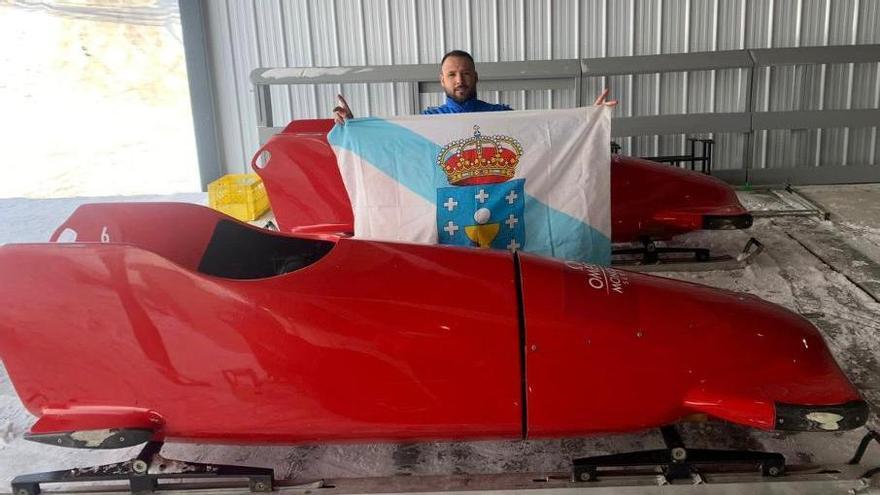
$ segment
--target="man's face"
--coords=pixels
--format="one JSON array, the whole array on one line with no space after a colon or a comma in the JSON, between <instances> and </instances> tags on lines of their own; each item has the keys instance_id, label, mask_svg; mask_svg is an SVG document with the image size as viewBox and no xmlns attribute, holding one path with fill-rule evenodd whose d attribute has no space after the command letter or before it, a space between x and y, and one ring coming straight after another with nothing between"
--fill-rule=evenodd
<instances>
[{"instance_id":1,"label":"man's face","mask_svg":"<svg viewBox=\"0 0 880 495\"><path fill-rule=\"evenodd\" d=\"M478 77L473 63L467 58L461 57L450 56L443 63L441 67L440 80L442 86L446 94L455 101L461 103L475 96Z\"/></svg>"}]
</instances>

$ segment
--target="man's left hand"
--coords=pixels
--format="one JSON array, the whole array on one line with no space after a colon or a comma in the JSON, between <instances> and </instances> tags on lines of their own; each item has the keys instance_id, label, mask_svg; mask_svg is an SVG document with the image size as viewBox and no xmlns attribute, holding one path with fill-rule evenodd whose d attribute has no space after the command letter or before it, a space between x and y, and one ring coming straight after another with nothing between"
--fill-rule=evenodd
<instances>
[{"instance_id":1,"label":"man's left hand","mask_svg":"<svg viewBox=\"0 0 880 495\"><path fill-rule=\"evenodd\" d=\"M594 103L595 106L600 106L613 107L618 104L618 100L614 99L610 100L607 99L610 91L607 87L596 99Z\"/></svg>"}]
</instances>

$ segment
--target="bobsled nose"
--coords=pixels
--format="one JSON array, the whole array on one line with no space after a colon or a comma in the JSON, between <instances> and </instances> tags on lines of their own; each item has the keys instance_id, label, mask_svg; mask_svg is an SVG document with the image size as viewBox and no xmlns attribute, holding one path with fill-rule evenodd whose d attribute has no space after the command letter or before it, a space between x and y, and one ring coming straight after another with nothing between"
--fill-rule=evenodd
<instances>
[{"instance_id":1,"label":"bobsled nose","mask_svg":"<svg viewBox=\"0 0 880 495\"><path fill-rule=\"evenodd\" d=\"M817 431L845 430L865 423L868 414L863 400L838 366L817 329L810 322L787 309L752 296L669 279L574 262L560 264L521 255L529 421L529 435L585 434L597 431L621 431L672 423L697 412L753 428ZM584 377L588 377L587 393L560 393L560 390L584 390ZM583 417L591 417L592 423L584 424Z\"/></svg>"},{"instance_id":2,"label":"bobsled nose","mask_svg":"<svg viewBox=\"0 0 880 495\"><path fill-rule=\"evenodd\" d=\"M759 398L717 394L705 390L688 394L684 402L687 408L736 423L749 425L758 428L769 430L826 432L850 430L863 426L866 422L869 412L867 403L860 399L838 404L810 405L772 402Z\"/></svg>"},{"instance_id":3,"label":"bobsled nose","mask_svg":"<svg viewBox=\"0 0 880 495\"><path fill-rule=\"evenodd\" d=\"M734 351L738 345L743 358L741 366L709 377L686 394L684 403L688 408L735 422L760 428L793 431L833 431L853 429L864 425L868 416L868 406L836 363L819 331L807 320L781 307L752 296L739 296L732 307L747 315L736 329L726 336L724 345ZM752 341L751 351L742 345L743 341Z\"/></svg>"}]
</instances>

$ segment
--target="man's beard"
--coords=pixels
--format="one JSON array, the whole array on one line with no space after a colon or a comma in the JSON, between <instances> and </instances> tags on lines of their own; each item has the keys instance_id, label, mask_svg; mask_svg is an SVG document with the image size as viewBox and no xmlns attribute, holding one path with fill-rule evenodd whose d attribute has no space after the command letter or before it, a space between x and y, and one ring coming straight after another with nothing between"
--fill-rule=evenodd
<instances>
[{"instance_id":1,"label":"man's beard","mask_svg":"<svg viewBox=\"0 0 880 495\"><path fill-rule=\"evenodd\" d=\"M476 93L475 87L470 87L463 97L460 97L456 94L454 89L451 91L444 88L444 90L447 96L458 103L462 103L471 99L475 97Z\"/></svg>"}]
</instances>

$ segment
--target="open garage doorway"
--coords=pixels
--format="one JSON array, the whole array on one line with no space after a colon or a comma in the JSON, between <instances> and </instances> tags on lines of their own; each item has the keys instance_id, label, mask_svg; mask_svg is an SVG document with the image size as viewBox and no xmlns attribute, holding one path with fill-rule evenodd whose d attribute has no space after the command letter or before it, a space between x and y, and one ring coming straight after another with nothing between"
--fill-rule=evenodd
<instances>
[{"instance_id":1,"label":"open garage doorway","mask_svg":"<svg viewBox=\"0 0 880 495\"><path fill-rule=\"evenodd\" d=\"M124 2L96 1L0 2L0 109L0 171L0 197L50 198L55 197L136 195L197 191L201 189L178 4L176 0L129 0Z\"/></svg>"}]
</instances>

